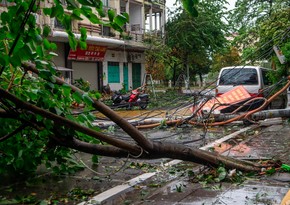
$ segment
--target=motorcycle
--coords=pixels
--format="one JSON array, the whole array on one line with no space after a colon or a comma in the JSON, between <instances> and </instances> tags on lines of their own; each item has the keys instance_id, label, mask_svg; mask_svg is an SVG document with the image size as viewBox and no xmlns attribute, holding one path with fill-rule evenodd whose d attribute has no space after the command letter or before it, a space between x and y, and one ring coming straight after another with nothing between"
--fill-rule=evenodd
<instances>
[{"instance_id":1,"label":"motorcycle","mask_svg":"<svg viewBox=\"0 0 290 205\"><path fill-rule=\"evenodd\" d=\"M145 85L133 90L132 90L130 94L128 94L122 95L119 91L115 92L111 99L112 101L113 102L111 107L114 108L123 108L130 109L134 106L138 106L142 109L146 109L148 105L149 101L149 94L146 94L144 90Z\"/></svg>"}]
</instances>

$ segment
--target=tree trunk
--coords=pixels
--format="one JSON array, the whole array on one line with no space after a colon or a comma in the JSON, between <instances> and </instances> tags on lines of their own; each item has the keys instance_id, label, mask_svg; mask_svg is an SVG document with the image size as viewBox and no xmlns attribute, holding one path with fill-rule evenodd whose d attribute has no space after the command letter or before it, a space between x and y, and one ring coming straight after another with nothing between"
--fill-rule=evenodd
<instances>
[{"instance_id":1,"label":"tree trunk","mask_svg":"<svg viewBox=\"0 0 290 205\"><path fill-rule=\"evenodd\" d=\"M93 107L102 113L107 117L113 121L127 133L136 143L132 143L109 136L78 124L63 117L55 114L31 104L23 101L5 90L0 88L0 94L1 98L8 100L14 104L19 109L25 112L28 111L32 116L37 114L47 119L54 121L56 126L65 126L87 135L108 143L108 145L100 145L92 144L75 139L74 136L61 136L55 129L54 136L50 136L52 140L63 146L72 148L83 152L114 157L129 157L149 159L164 158L180 159L205 165L218 166L222 163L228 168L234 168L246 171L260 171L261 165L237 160L214 153L181 145L158 142L154 142L145 137L140 131L101 102L93 98ZM26 63L22 65L26 69L38 74L38 70L36 69L34 64ZM84 92L72 85L66 85L71 87L72 92L78 92L82 95ZM55 76L55 83L61 85L66 84L63 80Z\"/></svg>"}]
</instances>

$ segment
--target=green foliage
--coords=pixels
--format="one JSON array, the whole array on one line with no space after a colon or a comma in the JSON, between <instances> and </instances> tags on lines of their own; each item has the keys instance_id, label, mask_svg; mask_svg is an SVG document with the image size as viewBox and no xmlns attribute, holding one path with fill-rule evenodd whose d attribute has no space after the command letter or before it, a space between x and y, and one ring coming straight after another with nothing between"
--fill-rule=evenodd
<instances>
[{"instance_id":1,"label":"green foliage","mask_svg":"<svg viewBox=\"0 0 290 205\"><path fill-rule=\"evenodd\" d=\"M222 68L228 66L230 66L239 65L241 60L237 49L233 47L229 47L214 55L214 57L211 71L216 72L217 72Z\"/></svg>"},{"instance_id":2,"label":"green foliage","mask_svg":"<svg viewBox=\"0 0 290 205\"><path fill-rule=\"evenodd\" d=\"M227 28L226 24L222 19L226 17L226 13L222 10L226 1L217 1L207 0L205 1L200 1L198 4L194 3L199 12L198 17L193 17L186 12L181 8L177 9L176 12L171 15L166 25L167 33L166 44L171 50L171 56L174 56L178 61L173 62L170 67L173 69L173 78L177 79L180 74L185 74L188 68L192 76L199 74L203 74L208 72L214 54L225 47L227 42L225 36L227 33Z\"/></svg>"},{"instance_id":3,"label":"green foliage","mask_svg":"<svg viewBox=\"0 0 290 205\"><path fill-rule=\"evenodd\" d=\"M198 2L198 0L182 0L182 3L184 8L191 16L196 17L198 16L198 12L196 8L195 7Z\"/></svg>"},{"instance_id":4,"label":"green foliage","mask_svg":"<svg viewBox=\"0 0 290 205\"><path fill-rule=\"evenodd\" d=\"M89 82L84 80L81 78L79 79L75 79L74 81L74 85L84 91L87 92L90 90L90 86Z\"/></svg>"},{"instance_id":5,"label":"green foliage","mask_svg":"<svg viewBox=\"0 0 290 205\"><path fill-rule=\"evenodd\" d=\"M286 37L289 30L290 24L289 20L290 16L289 1L285 0L269 0L265 1L243 0L238 0L236 3L236 7L231 13L230 18L230 22L234 32L238 34L234 41L235 46L241 49L243 62L247 62L251 61L251 64L258 64L262 61L268 61L271 66L281 75L277 77L280 78L286 75L290 65L281 65L273 51L273 46L276 45L283 49L283 53L287 55L289 48L287 48L287 43L289 43L289 38Z\"/></svg>"},{"instance_id":6,"label":"green foliage","mask_svg":"<svg viewBox=\"0 0 290 205\"><path fill-rule=\"evenodd\" d=\"M86 105L85 110L90 110L94 98L99 98L100 94L96 93L92 95L89 91L89 85L81 79L77 82L79 87L88 93L82 94L77 92L73 93L68 85L55 85L57 72L52 61L58 46L48 38L51 32L50 26L39 27L36 23L35 13L41 12L48 17L57 19L64 27L67 32L70 46L73 50L78 46L85 48L87 35L85 29L80 29L81 37L77 40L72 31L72 20L79 20L86 18L92 23L102 24L112 27L120 32L122 27L129 19L127 14L118 15L109 10L109 22L99 19L107 15L103 9L102 1L96 0L89 1L83 0L66 0L68 13L64 9L61 1L56 1L48 7L40 8L34 1L10 0L7 9L1 11L0 17L1 21L0 30L0 88L7 91L21 100L52 114L63 117L95 130L92 126L95 116L86 113L78 116L73 116L71 106L73 102L83 103ZM63 126L43 114L35 113L28 109L21 109L4 96L0 96L0 111L6 111L11 116L3 119L0 114L0 175L6 174L25 175L33 173L40 164L45 164L47 168L57 173L72 173L83 168L74 158L74 150L59 146L56 140L64 140L74 137L87 142L99 143L99 141L79 132L74 131L71 127ZM40 75L37 76L23 69L22 64L26 62L34 63Z\"/></svg>"}]
</instances>

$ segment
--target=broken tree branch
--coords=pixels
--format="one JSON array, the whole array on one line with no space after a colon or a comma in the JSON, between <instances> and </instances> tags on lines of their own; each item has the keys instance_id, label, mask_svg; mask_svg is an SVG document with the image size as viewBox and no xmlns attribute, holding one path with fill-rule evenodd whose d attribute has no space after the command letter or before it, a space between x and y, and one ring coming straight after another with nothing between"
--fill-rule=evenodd
<instances>
[{"instance_id":1,"label":"broken tree branch","mask_svg":"<svg viewBox=\"0 0 290 205\"><path fill-rule=\"evenodd\" d=\"M23 124L21 125L16 129L12 132L0 138L0 142L1 142L8 139L9 138L13 136L27 127L27 124Z\"/></svg>"},{"instance_id":2,"label":"broken tree branch","mask_svg":"<svg viewBox=\"0 0 290 205\"><path fill-rule=\"evenodd\" d=\"M32 112L40 115L48 119L53 120L56 124L61 125L75 129L75 130L83 133L93 137L110 144L123 149L127 150L132 153L136 154L140 153L140 148L138 148L138 146L127 143L121 140L115 139L112 138L106 135L83 126L69 120L65 118L40 108L29 103L23 101L1 88L0 89L0 93L1 97L11 101L12 102L19 108L26 110L28 110Z\"/></svg>"},{"instance_id":3,"label":"broken tree branch","mask_svg":"<svg viewBox=\"0 0 290 205\"><path fill-rule=\"evenodd\" d=\"M145 150L149 152L153 149L153 145L151 141L147 139L147 138L132 125L120 116L118 115L112 110L104 104L101 102L95 99L93 99L93 107L95 108L107 117L113 121L120 127ZM59 85L63 85L65 84L71 88L73 92L77 92L84 95L84 91L81 90L75 86L68 84L60 78L59 78L55 76L54 77L56 81L55 83ZM40 74L36 67L35 64L28 62L22 64L23 68L32 72L36 74Z\"/></svg>"}]
</instances>

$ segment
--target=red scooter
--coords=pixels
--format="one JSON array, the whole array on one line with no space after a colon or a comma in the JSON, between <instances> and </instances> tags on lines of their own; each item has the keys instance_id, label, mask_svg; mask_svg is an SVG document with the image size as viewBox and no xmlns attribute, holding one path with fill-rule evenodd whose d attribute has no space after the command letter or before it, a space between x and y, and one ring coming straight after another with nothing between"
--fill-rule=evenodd
<instances>
[{"instance_id":1,"label":"red scooter","mask_svg":"<svg viewBox=\"0 0 290 205\"><path fill-rule=\"evenodd\" d=\"M129 94L122 95L119 91L115 92L111 99L113 102L111 107L114 108L123 108L130 109L134 106L138 106L142 109L146 109L148 105L149 101L149 95L145 93L145 85L142 86L137 88L131 91L131 93Z\"/></svg>"}]
</instances>

